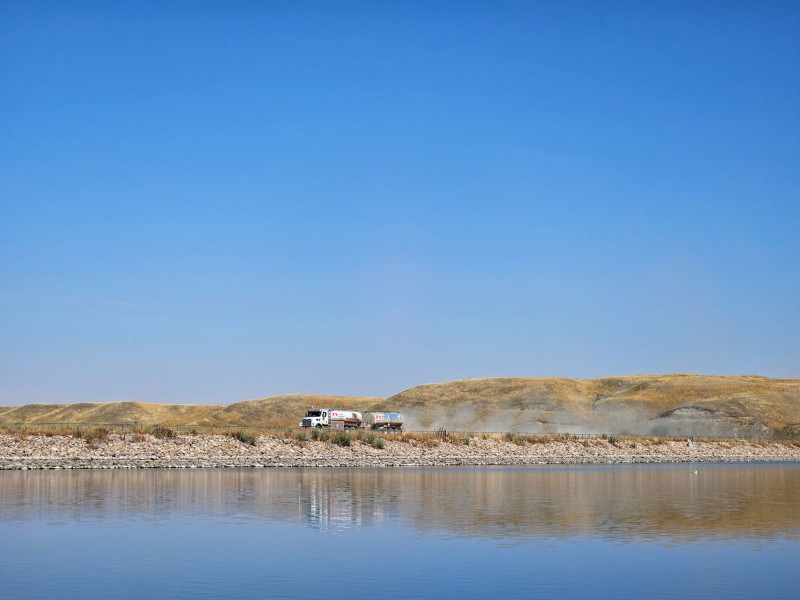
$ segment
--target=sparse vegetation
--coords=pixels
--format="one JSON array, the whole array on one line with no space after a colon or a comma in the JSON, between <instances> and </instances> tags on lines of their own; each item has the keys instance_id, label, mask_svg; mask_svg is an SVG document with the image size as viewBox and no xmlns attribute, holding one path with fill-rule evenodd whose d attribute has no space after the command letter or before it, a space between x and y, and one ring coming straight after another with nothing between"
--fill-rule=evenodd
<instances>
[{"instance_id":1,"label":"sparse vegetation","mask_svg":"<svg viewBox=\"0 0 800 600\"><path fill-rule=\"evenodd\" d=\"M84 437L88 445L95 444L106 440L110 430L106 427L98 427L96 428L85 432Z\"/></svg>"},{"instance_id":2,"label":"sparse vegetation","mask_svg":"<svg viewBox=\"0 0 800 600\"><path fill-rule=\"evenodd\" d=\"M524 446L557 442L576 442L585 447L611 445L621 448L634 448L664 445L677 442L684 446L688 437L677 437L622 435L605 433L589 436L577 434L557 434L553 433L525 434L512 432L500 433L471 433L448 431L441 429L429 432L413 432L394 430L384 430L376 431L363 429L342 431L315 428L311 430L293 428L275 429L248 428L226 429L207 427L203 429L184 427L181 435L213 434L230 436L252 446L259 435L271 435L299 445L310 440L328 442L339 433L349 436L350 442L358 441L377 448L389 441L436 447L445 442L455 446L470 445L473 439L488 440ZM162 439L173 439L179 434L174 428L163 426L102 426L91 427L79 425L64 426L58 425L21 425L0 425L0 432L12 435L22 439L31 436L71 436L95 445L108 438L112 432L121 435L123 440L146 441L147 435ZM714 443L724 450L738 446L763 447L778 442L787 446L800 447L800 439L782 440L702 437L693 439L694 443Z\"/></svg>"},{"instance_id":3,"label":"sparse vegetation","mask_svg":"<svg viewBox=\"0 0 800 600\"><path fill-rule=\"evenodd\" d=\"M385 445L385 440L380 436L376 434L372 433L363 434L360 430L359 433L358 438L365 443L370 445L378 449L383 449Z\"/></svg>"},{"instance_id":4,"label":"sparse vegetation","mask_svg":"<svg viewBox=\"0 0 800 600\"><path fill-rule=\"evenodd\" d=\"M604 455L617 456L620 448L639 457L685 455L686 438L671 438L606 434L583 436L575 434L551 434L431 432L377 431L360 429L351 431L320 429L307 430L285 429L266 431L267 435L258 442L258 432L266 432L252 427L217 431L217 435L224 434L247 446L258 446L258 452L248 451L232 441L227 442L222 454L230 455L299 456L291 447L302 446L309 440L345 447L356 445L360 451L353 454L364 456L364 446L387 452L367 452L377 459L382 456L419 456L420 445L431 448L441 447L439 452L424 451L425 460L462 455L467 458L485 452L488 456L510 457L523 455L565 457L586 457L589 462ZM32 436L74 436L74 440L64 438L47 442L79 455L84 441L95 454L104 451L103 440L109 439L143 443L143 447L132 447L132 454L139 454L144 449L147 453L169 456L190 454L195 448L203 455L219 445L220 439L198 442L183 434L179 440L172 428L138 428L133 432L131 426L115 430L106 426L64 428L0 427L1 431L19 439L7 438L0 443L32 449L42 449L43 439L35 440ZM724 456L735 457L755 452L770 458L793 454L796 460L800 440L775 441L731 439L694 439L698 456ZM317 457L330 458L333 448L316 446L299 454L305 459L313 460ZM414 446L417 450L399 448L387 441L404 443ZM465 451L452 446L479 446L475 450ZM542 449L531 447L538 444L553 445ZM517 452L511 444L528 448ZM183 446L179 452L175 453L176 446ZM31 454L27 449L22 455Z\"/></svg>"},{"instance_id":5,"label":"sparse vegetation","mask_svg":"<svg viewBox=\"0 0 800 600\"><path fill-rule=\"evenodd\" d=\"M250 432L239 429L229 432L229 436L243 443L248 445L255 446L257 442L257 436Z\"/></svg>"},{"instance_id":6,"label":"sparse vegetation","mask_svg":"<svg viewBox=\"0 0 800 600\"><path fill-rule=\"evenodd\" d=\"M168 427L158 425L151 428L145 432L149 433L155 437L161 439L169 439L173 438L177 435L174 430Z\"/></svg>"},{"instance_id":7,"label":"sparse vegetation","mask_svg":"<svg viewBox=\"0 0 800 600\"><path fill-rule=\"evenodd\" d=\"M524 436L516 434L512 436L511 440L515 445L520 446L525 446L527 443L527 438Z\"/></svg>"},{"instance_id":8,"label":"sparse vegetation","mask_svg":"<svg viewBox=\"0 0 800 600\"><path fill-rule=\"evenodd\" d=\"M415 444L420 443L425 446L434 447L439 445L442 440L442 436L437 432L391 432L391 433L381 433L382 438L388 441L395 441ZM447 440L451 439L448 433Z\"/></svg>"},{"instance_id":9,"label":"sparse vegetation","mask_svg":"<svg viewBox=\"0 0 800 600\"><path fill-rule=\"evenodd\" d=\"M312 440L325 442L330 440L330 431L318 428L313 428L311 432L311 436Z\"/></svg>"},{"instance_id":10,"label":"sparse vegetation","mask_svg":"<svg viewBox=\"0 0 800 600\"><path fill-rule=\"evenodd\" d=\"M13 435L19 439L24 439L32 433L25 427L20 428L16 428L8 432Z\"/></svg>"},{"instance_id":11,"label":"sparse vegetation","mask_svg":"<svg viewBox=\"0 0 800 600\"><path fill-rule=\"evenodd\" d=\"M335 444L344 447L350 446L352 442L352 437L348 432L342 431L336 431L331 437L331 441Z\"/></svg>"}]
</instances>

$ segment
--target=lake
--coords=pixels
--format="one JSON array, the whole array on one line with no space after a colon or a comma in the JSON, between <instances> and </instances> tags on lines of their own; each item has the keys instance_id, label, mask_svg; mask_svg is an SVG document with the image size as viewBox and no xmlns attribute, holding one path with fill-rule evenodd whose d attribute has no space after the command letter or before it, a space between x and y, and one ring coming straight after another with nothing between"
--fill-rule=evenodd
<instances>
[{"instance_id":1,"label":"lake","mask_svg":"<svg viewBox=\"0 0 800 600\"><path fill-rule=\"evenodd\" d=\"M477 468L28 471L0 471L0 598L289 598L311 594L353 598L504 597L615 598L797 598L800 576L800 463Z\"/></svg>"}]
</instances>

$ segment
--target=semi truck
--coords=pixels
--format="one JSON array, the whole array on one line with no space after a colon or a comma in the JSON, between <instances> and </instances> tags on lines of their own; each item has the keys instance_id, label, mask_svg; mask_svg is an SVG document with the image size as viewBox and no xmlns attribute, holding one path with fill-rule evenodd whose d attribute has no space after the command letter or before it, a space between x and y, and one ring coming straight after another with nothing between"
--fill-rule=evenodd
<instances>
[{"instance_id":1,"label":"semi truck","mask_svg":"<svg viewBox=\"0 0 800 600\"><path fill-rule=\"evenodd\" d=\"M302 429L307 427L314 428L355 429L361 427L363 422L361 413L357 411L337 409L322 408L309 410L299 425Z\"/></svg>"},{"instance_id":2,"label":"semi truck","mask_svg":"<svg viewBox=\"0 0 800 600\"><path fill-rule=\"evenodd\" d=\"M404 420L403 415L397 412L366 412L363 416L360 411L325 408L309 410L298 426L302 428L315 428L348 429L369 428L375 430L397 430L403 428Z\"/></svg>"}]
</instances>

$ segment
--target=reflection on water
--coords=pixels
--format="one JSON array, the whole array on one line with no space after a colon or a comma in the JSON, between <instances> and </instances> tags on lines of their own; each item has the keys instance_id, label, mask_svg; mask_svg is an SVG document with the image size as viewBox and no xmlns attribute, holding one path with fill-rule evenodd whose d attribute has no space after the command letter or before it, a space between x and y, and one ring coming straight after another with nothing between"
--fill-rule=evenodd
<instances>
[{"instance_id":1,"label":"reflection on water","mask_svg":"<svg viewBox=\"0 0 800 600\"><path fill-rule=\"evenodd\" d=\"M314 596L360 598L549 598L591 600L629 598L796 598L796 570L800 555L800 465L694 465L429 469L187 470L0 472L0 598L73 599L291 598Z\"/></svg>"},{"instance_id":2,"label":"reflection on water","mask_svg":"<svg viewBox=\"0 0 800 600\"><path fill-rule=\"evenodd\" d=\"M538 539L595 538L619 542L649 540L676 543L703 540L800 540L800 465L675 465L663 466L417 469L196 470L180 471L153 470L0 472L0 522L137 520L156 521L183 516L195 519L300 523L322 531L373 528L395 523L414 530L417 535L534 541Z\"/></svg>"}]
</instances>

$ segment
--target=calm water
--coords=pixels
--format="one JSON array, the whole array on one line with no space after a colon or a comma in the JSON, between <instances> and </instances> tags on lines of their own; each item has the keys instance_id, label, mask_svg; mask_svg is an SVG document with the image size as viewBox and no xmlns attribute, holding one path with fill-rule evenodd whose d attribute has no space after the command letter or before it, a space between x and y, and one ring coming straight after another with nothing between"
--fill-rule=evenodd
<instances>
[{"instance_id":1,"label":"calm water","mask_svg":"<svg viewBox=\"0 0 800 600\"><path fill-rule=\"evenodd\" d=\"M347 470L253 470L0 472L0 598L275 598L317 594L349 598L406 597L713 598L798 598L800 577L800 464L705 465Z\"/></svg>"}]
</instances>

